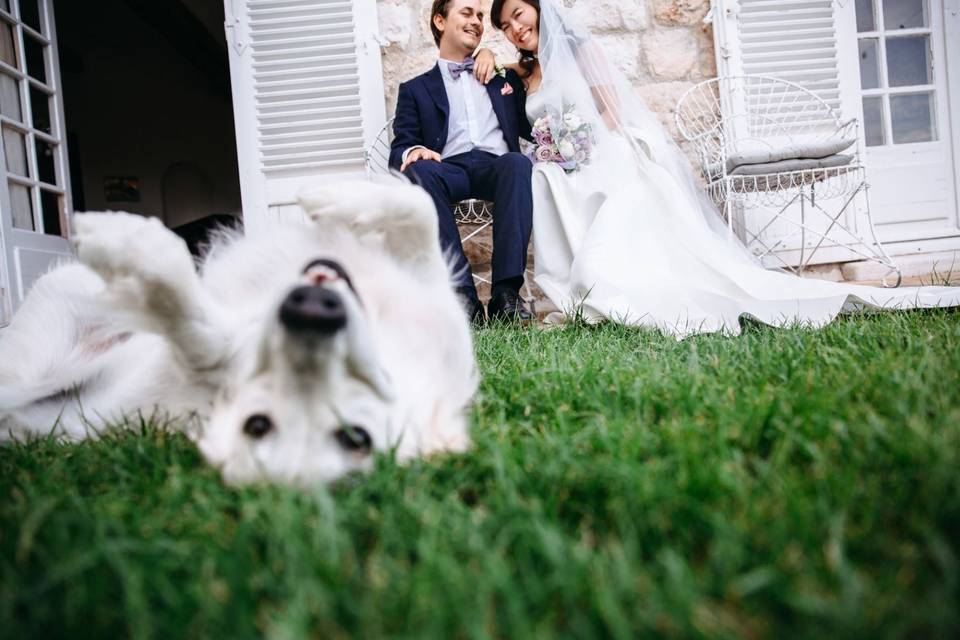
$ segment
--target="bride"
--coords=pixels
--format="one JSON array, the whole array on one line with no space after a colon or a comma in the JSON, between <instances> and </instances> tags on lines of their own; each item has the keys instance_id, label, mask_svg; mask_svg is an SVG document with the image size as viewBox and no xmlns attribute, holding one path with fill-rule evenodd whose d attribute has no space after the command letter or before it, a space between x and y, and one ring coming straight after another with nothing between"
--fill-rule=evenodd
<instances>
[{"instance_id":1,"label":"bride","mask_svg":"<svg viewBox=\"0 0 960 640\"><path fill-rule=\"evenodd\" d=\"M520 63L512 66L523 79L527 90L526 112L531 124L549 130L546 114L555 122L566 116L568 127L586 126L593 144L576 154L565 153L565 168L555 159L536 162L533 174L535 281L557 307L593 322L608 320L652 327L679 337L708 332L740 333L740 318L747 317L775 326L822 326L841 313L870 308L913 308L960 305L960 288L934 287L887 289L813 280L766 269L729 235L714 207L694 177L689 162L622 75L608 61L589 33L574 27L567 16L561 15L557 0L494 0L491 13L492 22L520 52Z\"/></svg>"}]
</instances>

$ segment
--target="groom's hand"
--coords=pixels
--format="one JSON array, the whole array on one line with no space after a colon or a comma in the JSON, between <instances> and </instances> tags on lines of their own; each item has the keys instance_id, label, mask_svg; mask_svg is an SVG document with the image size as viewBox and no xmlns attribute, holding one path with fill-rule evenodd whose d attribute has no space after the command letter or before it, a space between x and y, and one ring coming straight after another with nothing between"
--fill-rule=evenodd
<instances>
[{"instance_id":1,"label":"groom's hand","mask_svg":"<svg viewBox=\"0 0 960 640\"><path fill-rule=\"evenodd\" d=\"M437 162L442 162L441 154L426 148L420 147L411 151L407 156L401 167L400 171L403 172L412 164L421 160L429 160Z\"/></svg>"}]
</instances>

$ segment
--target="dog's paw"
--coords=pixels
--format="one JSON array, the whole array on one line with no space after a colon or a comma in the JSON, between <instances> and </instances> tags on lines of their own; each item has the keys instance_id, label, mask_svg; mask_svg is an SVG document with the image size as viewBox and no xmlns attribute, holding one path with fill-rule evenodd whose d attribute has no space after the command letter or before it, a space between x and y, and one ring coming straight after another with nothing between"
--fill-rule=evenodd
<instances>
[{"instance_id":1,"label":"dog's paw","mask_svg":"<svg viewBox=\"0 0 960 640\"><path fill-rule=\"evenodd\" d=\"M73 241L79 260L98 273L107 283L122 278L139 278L145 281L174 281L194 272L192 260L183 240L164 227L159 219L124 213L88 213L76 215L73 224Z\"/></svg>"},{"instance_id":2,"label":"dog's paw","mask_svg":"<svg viewBox=\"0 0 960 640\"><path fill-rule=\"evenodd\" d=\"M350 181L340 183L316 185L302 190L298 196L299 202L311 220L318 223L337 222L353 226L368 218L371 210L381 209L384 205L382 197L372 183L364 181Z\"/></svg>"},{"instance_id":3,"label":"dog's paw","mask_svg":"<svg viewBox=\"0 0 960 640\"><path fill-rule=\"evenodd\" d=\"M331 222L340 223L358 230L379 230L386 231L395 226L408 226L412 223L422 223L428 225L436 219L433 203L423 190L394 178L388 178L383 181L355 181L316 186L303 190L298 197L301 205L311 220L320 223Z\"/></svg>"}]
</instances>

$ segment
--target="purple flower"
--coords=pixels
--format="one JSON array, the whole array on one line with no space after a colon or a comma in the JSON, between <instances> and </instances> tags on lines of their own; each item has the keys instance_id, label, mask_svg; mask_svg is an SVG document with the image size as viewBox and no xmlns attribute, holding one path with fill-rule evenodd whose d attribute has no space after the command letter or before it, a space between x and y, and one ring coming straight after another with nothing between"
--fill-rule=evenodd
<instances>
[{"instance_id":1,"label":"purple flower","mask_svg":"<svg viewBox=\"0 0 960 640\"><path fill-rule=\"evenodd\" d=\"M549 146L541 146L536 149L535 156L536 160L542 162L549 162L553 160L553 152Z\"/></svg>"}]
</instances>

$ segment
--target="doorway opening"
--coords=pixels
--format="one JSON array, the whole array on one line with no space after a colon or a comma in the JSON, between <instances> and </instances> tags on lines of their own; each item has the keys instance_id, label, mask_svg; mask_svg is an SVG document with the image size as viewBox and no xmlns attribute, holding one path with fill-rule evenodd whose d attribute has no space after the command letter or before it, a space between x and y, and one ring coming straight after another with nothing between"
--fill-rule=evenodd
<instances>
[{"instance_id":1,"label":"doorway opening","mask_svg":"<svg viewBox=\"0 0 960 640\"><path fill-rule=\"evenodd\" d=\"M204 221L239 218L241 204L233 111L222 0L101 0L94 5L68 0L54 0L73 205L74 210L120 210L160 218L167 227L180 230L204 225Z\"/></svg>"}]
</instances>

